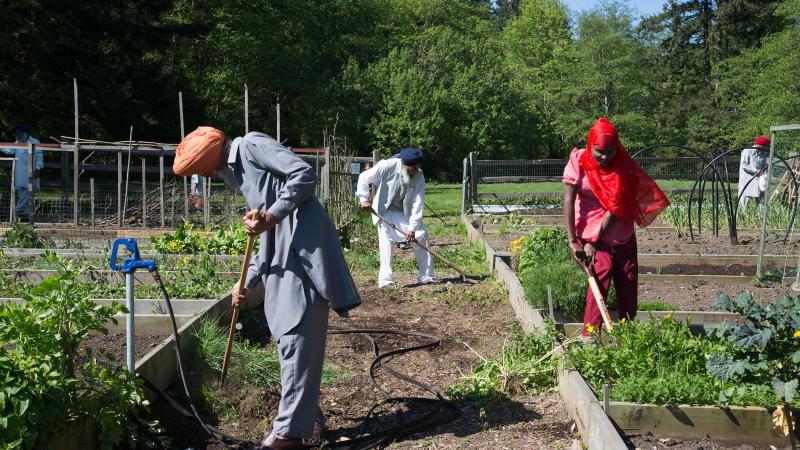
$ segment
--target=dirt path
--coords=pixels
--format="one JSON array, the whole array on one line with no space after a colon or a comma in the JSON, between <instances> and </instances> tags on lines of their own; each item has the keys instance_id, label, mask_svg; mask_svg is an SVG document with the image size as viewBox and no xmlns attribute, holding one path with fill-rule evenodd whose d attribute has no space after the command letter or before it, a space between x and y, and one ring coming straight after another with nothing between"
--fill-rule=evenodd
<instances>
[{"instance_id":1,"label":"dirt path","mask_svg":"<svg viewBox=\"0 0 800 450\"><path fill-rule=\"evenodd\" d=\"M505 292L495 281L488 279L474 285L464 284L453 277L455 273L439 271L436 276L446 278L444 283L418 287L415 272L394 270L398 288L379 290L376 285L377 267L353 268L353 273L364 303L345 320L331 315L331 325L355 328L384 328L403 331L415 331L439 336L442 345L434 349L413 352L390 360L392 367L432 386L442 392L455 383L480 360L480 355L493 358L513 331L516 322ZM413 449L540 449L569 447L576 436L570 432L571 424L559 395L555 392L508 399L497 403L481 412L467 403L456 403L460 415L455 421L409 436L392 444L390 448ZM370 379L369 368L372 358L372 347L364 335L330 335L327 346L326 363L335 375L333 381L323 386L319 399L335 441L342 436L354 436L370 408L383 398ZM277 399L273 393L254 390L247 392L228 386L221 391L214 392L216 406L203 405L204 414L222 430L256 439L272 423ZM179 448L222 449L221 445L197 437L203 434L191 422L176 418L164 405L156 404L153 408L175 439L173 444ZM391 396L432 397L428 393L384 373L378 373L378 384ZM421 343L422 339L379 334L377 342L382 352ZM394 425L395 413L385 406L378 409L382 426ZM415 417L431 410L412 405L404 408L404 418ZM447 247L462 245L464 237L438 239ZM396 252L396 259L413 260L413 250Z\"/></svg>"}]
</instances>

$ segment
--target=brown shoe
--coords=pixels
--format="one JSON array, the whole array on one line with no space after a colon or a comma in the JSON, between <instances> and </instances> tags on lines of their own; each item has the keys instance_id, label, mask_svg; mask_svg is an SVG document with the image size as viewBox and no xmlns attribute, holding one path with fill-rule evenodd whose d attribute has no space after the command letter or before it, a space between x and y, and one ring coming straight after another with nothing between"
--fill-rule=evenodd
<instances>
[{"instance_id":1,"label":"brown shoe","mask_svg":"<svg viewBox=\"0 0 800 450\"><path fill-rule=\"evenodd\" d=\"M295 450L304 449L305 447L301 438L279 438L273 433L271 433L259 443L248 448L248 450Z\"/></svg>"},{"instance_id":2,"label":"brown shoe","mask_svg":"<svg viewBox=\"0 0 800 450\"><path fill-rule=\"evenodd\" d=\"M328 432L327 428L323 427L319 427L315 426L311 436L302 440L306 446L317 446L327 441L328 437Z\"/></svg>"}]
</instances>

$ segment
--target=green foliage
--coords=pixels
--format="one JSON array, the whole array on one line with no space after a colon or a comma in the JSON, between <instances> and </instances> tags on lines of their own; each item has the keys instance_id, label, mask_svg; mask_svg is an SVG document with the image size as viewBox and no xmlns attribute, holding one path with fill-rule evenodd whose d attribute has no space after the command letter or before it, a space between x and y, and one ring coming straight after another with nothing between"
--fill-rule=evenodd
<instances>
[{"instance_id":1,"label":"green foliage","mask_svg":"<svg viewBox=\"0 0 800 450\"><path fill-rule=\"evenodd\" d=\"M231 360L228 376L234 378L252 386L267 389L278 389L280 385L280 366L275 345L266 347L242 341L235 341L231 351ZM212 320L203 320L195 333L197 340L197 353L205 365L215 371L220 371L227 343L227 331Z\"/></svg>"},{"instance_id":2,"label":"green foliage","mask_svg":"<svg viewBox=\"0 0 800 450\"><path fill-rule=\"evenodd\" d=\"M526 298L535 308L548 308L547 285L552 286L553 306L569 315L578 315L583 310L586 292L586 279L584 273L571 258L568 247L566 231L559 227L542 227L531 233L524 245L520 254L519 271L519 277L525 291Z\"/></svg>"},{"instance_id":3,"label":"green foliage","mask_svg":"<svg viewBox=\"0 0 800 450\"><path fill-rule=\"evenodd\" d=\"M36 227L31 224L25 224L19 221L19 219L14 219L11 224L10 228L3 237L1 244L2 247L13 248L41 248L54 247L53 243L47 239L39 236L36 231Z\"/></svg>"},{"instance_id":4,"label":"green foliage","mask_svg":"<svg viewBox=\"0 0 800 450\"><path fill-rule=\"evenodd\" d=\"M734 325L726 324L716 329L715 334L732 345L724 351L715 352L709 360L707 366L709 373L734 384L751 383L772 387L776 396L789 403L793 402L798 393L798 380L800 380L800 298L787 296L783 299L765 304L757 303L750 292L745 292L733 299L723 293L714 304L714 308L742 314L742 320ZM729 393L725 391L721 399L726 402Z\"/></svg>"},{"instance_id":5,"label":"green foliage","mask_svg":"<svg viewBox=\"0 0 800 450\"><path fill-rule=\"evenodd\" d=\"M275 103L280 102L284 118L281 133L294 147L322 145L322 129L340 117L336 131L361 155L376 147L387 154L409 144L425 148L429 179L460 179L460 159L471 150L488 159L563 157L571 147L583 144L590 123L602 114L619 126L624 144L634 148L659 142L697 145L706 150L742 144L772 124L794 122L798 116L798 31L800 0L673 1L665 3L660 13L641 20L624 1L599 2L594 8L575 15L557 0L462 1L458 0L372 0L341 2L302 0L259 3L216 0L160 0L143 5L128 1L111 5L89 0L72 9L57 1L10 0L4 9L8 23L18 24L19 32L10 35L0 50L0 59L16 62L4 72L3 86L9 94L0 99L0 121L7 125L28 119L39 136L58 136L72 126L70 78L76 77L81 88L82 134L105 140L126 137L131 123L144 140L175 141L176 106L162 102L182 90L187 124L209 123L233 135L241 132L242 86L249 86L251 123L269 124L262 130L274 134ZM35 79L39 90L25 89ZM108 68L99 75L94 67Z\"/></svg>"},{"instance_id":6,"label":"green foliage","mask_svg":"<svg viewBox=\"0 0 800 450\"><path fill-rule=\"evenodd\" d=\"M150 243L158 252L170 254L196 254L200 253L211 254L221 254L238 255L244 253L248 237L242 223L232 224L224 228L217 228L212 234L193 231L193 224L185 221L172 233L168 232L160 236L151 236ZM258 249L258 241L255 242L254 251Z\"/></svg>"},{"instance_id":7,"label":"green foliage","mask_svg":"<svg viewBox=\"0 0 800 450\"><path fill-rule=\"evenodd\" d=\"M91 333L108 333L104 325L109 321L115 321L113 315L125 310L121 304L114 303L110 306L98 305L82 294L72 265L68 262L63 265L60 275L49 278L30 290L24 297L25 302L20 304L8 303L0 305L0 339L4 344L0 349L0 405L0 446L11 449L16 448L27 449L38 448L71 417L87 417L96 421L103 450L126 444L133 446L144 445L138 431L128 417L147 405L141 390L140 381L123 369L114 370L98 365L90 349L79 352L80 343Z\"/></svg>"},{"instance_id":8,"label":"green foliage","mask_svg":"<svg viewBox=\"0 0 800 450\"><path fill-rule=\"evenodd\" d=\"M672 304L664 301L658 300L653 300L651 301L639 301L637 307L639 311L674 311L680 309Z\"/></svg>"},{"instance_id":9,"label":"green foliage","mask_svg":"<svg viewBox=\"0 0 800 450\"><path fill-rule=\"evenodd\" d=\"M573 345L568 348L566 355L567 364L578 371L598 393L604 383L613 385L610 395L612 400L669 405L675 404L706 405L719 405L722 393L734 390L726 399L725 404L747 406L774 406L777 399L767 386L755 383L733 383L710 375L706 368L712 354L726 351L730 346L721 338L696 336L692 334L687 324L668 317L658 318L651 316L649 322L635 321L624 321L607 334L610 345Z\"/></svg>"},{"instance_id":10,"label":"green foliage","mask_svg":"<svg viewBox=\"0 0 800 450\"><path fill-rule=\"evenodd\" d=\"M476 364L471 375L465 376L458 382L446 390L447 395L456 400L465 400L482 404L517 394L541 392L554 389L556 385L556 374L559 358L551 352L558 336L553 322L549 322L544 333L533 333L525 335L518 331L513 334L510 342L505 342L499 355L491 359L481 357L481 361Z\"/></svg>"}]
</instances>

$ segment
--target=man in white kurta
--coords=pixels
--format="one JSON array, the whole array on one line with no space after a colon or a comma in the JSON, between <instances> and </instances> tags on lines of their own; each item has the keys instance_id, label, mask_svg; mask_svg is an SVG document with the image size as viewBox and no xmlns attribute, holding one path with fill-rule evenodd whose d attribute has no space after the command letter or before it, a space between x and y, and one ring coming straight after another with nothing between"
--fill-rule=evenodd
<instances>
[{"instance_id":1,"label":"man in white kurta","mask_svg":"<svg viewBox=\"0 0 800 450\"><path fill-rule=\"evenodd\" d=\"M422 221L425 191L425 179L421 169L423 158L421 150L414 148L406 148L392 158L380 161L373 167L361 173L358 182L356 195L360 202L362 209L368 210L374 207L376 212L394 224L398 229L403 230L405 234L396 231L373 215L373 223L377 225L379 244L380 266L378 284L381 288L394 285L391 262L395 242L404 242L416 240L427 247L429 243L427 233ZM432 256L419 246L413 245L419 271L418 280L419 284L429 284L437 281L433 276ZM370 203L370 185L376 186L375 199Z\"/></svg>"},{"instance_id":2,"label":"man in white kurta","mask_svg":"<svg viewBox=\"0 0 800 450\"><path fill-rule=\"evenodd\" d=\"M0 152L15 156L16 160L15 164L14 185L14 189L17 195L17 200L15 208L17 217L22 220L26 220L33 207L33 192L38 192L40 188L40 172L43 167L43 151L34 147L41 142L30 135L28 126L24 122L14 126L13 130L16 144L23 144L13 149L0 149ZM29 171L28 147L24 144L30 144L34 145L32 156L32 166ZM33 189L32 192L29 188L29 183ZM31 181L29 173L33 176Z\"/></svg>"},{"instance_id":3,"label":"man in white kurta","mask_svg":"<svg viewBox=\"0 0 800 450\"><path fill-rule=\"evenodd\" d=\"M739 172L738 194L739 196L739 208L743 208L748 202L750 198L755 198L759 204L766 190L766 183L768 175L766 172L770 139L765 136L760 136L755 138L753 146L743 150L741 156Z\"/></svg>"}]
</instances>

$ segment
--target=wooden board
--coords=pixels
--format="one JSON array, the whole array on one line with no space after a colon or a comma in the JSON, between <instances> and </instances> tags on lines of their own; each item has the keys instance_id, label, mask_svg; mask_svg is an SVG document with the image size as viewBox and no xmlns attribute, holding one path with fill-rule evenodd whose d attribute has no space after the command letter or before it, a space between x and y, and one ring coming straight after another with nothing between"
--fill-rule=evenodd
<instances>
[{"instance_id":1,"label":"wooden board","mask_svg":"<svg viewBox=\"0 0 800 450\"><path fill-rule=\"evenodd\" d=\"M755 407L730 407L726 408L710 406L663 406L622 402L610 402L608 414L620 429L629 434L651 433L661 438L690 439L700 439L707 438L722 443L733 444L788 446L788 438L781 437L774 432L771 413L767 409Z\"/></svg>"}]
</instances>

